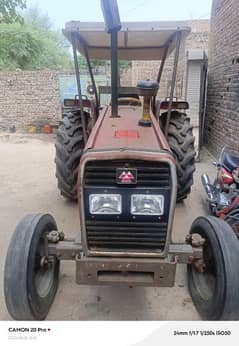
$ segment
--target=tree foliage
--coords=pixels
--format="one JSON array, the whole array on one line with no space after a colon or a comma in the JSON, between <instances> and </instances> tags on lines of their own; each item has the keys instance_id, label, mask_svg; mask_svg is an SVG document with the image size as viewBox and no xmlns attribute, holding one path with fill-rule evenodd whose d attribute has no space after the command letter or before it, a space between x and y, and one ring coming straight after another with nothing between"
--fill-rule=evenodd
<instances>
[{"instance_id":1,"label":"tree foliage","mask_svg":"<svg viewBox=\"0 0 239 346\"><path fill-rule=\"evenodd\" d=\"M39 55L41 50L41 42L30 32L24 28L19 24L13 24L9 25L0 25L0 70L13 70L17 68L24 69L30 68L32 61L35 61Z\"/></svg>"},{"instance_id":2,"label":"tree foliage","mask_svg":"<svg viewBox=\"0 0 239 346\"><path fill-rule=\"evenodd\" d=\"M49 17L40 13L38 9L34 8L26 12L23 24L18 23L4 24L0 24L0 70L15 70L17 67L23 70L40 69L53 69L66 70L72 67L70 52L63 48L62 41L62 33L51 29L51 23Z\"/></svg>"},{"instance_id":3,"label":"tree foliage","mask_svg":"<svg viewBox=\"0 0 239 346\"><path fill-rule=\"evenodd\" d=\"M51 21L48 15L41 12L37 6L31 7L24 12L24 21L19 22L20 17L17 13L17 9L25 8L25 0L0 0L0 70L14 70L18 68L24 70L47 69L68 70L73 68L72 58L70 54L70 44L64 37L60 31L53 30ZM94 69L100 67L109 72L110 67L110 60L103 60L93 59L91 62ZM79 63L81 68L85 70L87 66L85 58L79 54ZM130 66L130 62L120 61L119 66L121 72Z\"/></svg>"},{"instance_id":4,"label":"tree foliage","mask_svg":"<svg viewBox=\"0 0 239 346\"><path fill-rule=\"evenodd\" d=\"M18 10L26 8L26 0L0 0L0 23L5 23L22 22L23 19L21 15L19 15Z\"/></svg>"}]
</instances>

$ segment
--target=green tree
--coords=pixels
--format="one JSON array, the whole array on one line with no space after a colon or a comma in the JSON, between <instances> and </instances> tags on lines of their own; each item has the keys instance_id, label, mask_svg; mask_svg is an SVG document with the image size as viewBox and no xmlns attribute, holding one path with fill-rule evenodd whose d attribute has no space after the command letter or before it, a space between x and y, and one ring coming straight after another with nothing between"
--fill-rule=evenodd
<instances>
[{"instance_id":1,"label":"green tree","mask_svg":"<svg viewBox=\"0 0 239 346\"><path fill-rule=\"evenodd\" d=\"M61 32L55 31L51 29L51 23L49 17L35 8L27 11L24 17L24 24L15 23L9 24L0 24L0 70L12 70L19 68L24 70L29 69L50 69L67 70L72 68L71 56L68 50L63 48L63 41Z\"/></svg>"},{"instance_id":2,"label":"green tree","mask_svg":"<svg viewBox=\"0 0 239 346\"><path fill-rule=\"evenodd\" d=\"M36 37L23 26L19 24L13 24L7 25L0 24L0 70L13 70L17 68L26 69L31 66L32 61L36 60L41 52L42 44L37 37Z\"/></svg>"},{"instance_id":3,"label":"green tree","mask_svg":"<svg viewBox=\"0 0 239 346\"><path fill-rule=\"evenodd\" d=\"M25 11L24 16L25 21L32 25L33 26L39 27L39 28L47 30L51 30L53 26L53 24L50 18L47 13L43 13L39 8L37 5L35 5L30 7Z\"/></svg>"},{"instance_id":4,"label":"green tree","mask_svg":"<svg viewBox=\"0 0 239 346\"><path fill-rule=\"evenodd\" d=\"M22 9L21 10L26 8L26 0L0 0L0 23L7 23L22 22L23 20L22 16L20 14L19 16L18 10Z\"/></svg>"}]
</instances>

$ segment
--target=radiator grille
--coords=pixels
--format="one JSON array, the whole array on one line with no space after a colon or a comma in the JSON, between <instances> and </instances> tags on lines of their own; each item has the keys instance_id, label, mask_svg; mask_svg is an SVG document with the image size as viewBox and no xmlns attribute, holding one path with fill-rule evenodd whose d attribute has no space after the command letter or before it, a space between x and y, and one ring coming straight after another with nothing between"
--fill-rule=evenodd
<instances>
[{"instance_id":1,"label":"radiator grille","mask_svg":"<svg viewBox=\"0 0 239 346\"><path fill-rule=\"evenodd\" d=\"M128 216L122 215L121 220L103 220L97 217L93 219L88 215L85 226L88 245L90 250L109 251L163 251L166 242L168 225L168 215L164 215L161 220L156 219L152 223L152 219L144 220L127 220ZM128 190L136 188L140 188L155 189L155 191L166 191L170 199L171 189L171 177L169 164L162 162L135 160L110 160L106 161L91 161L86 164L84 175L84 185L86 189L107 187L116 189L120 191L123 185L118 185L116 179L116 168L132 168L137 169L137 184L128 185L124 185L123 188Z\"/></svg>"},{"instance_id":2,"label":"radiator grille","mask_svg":"<svg viewBox=\"0 0 239 346\"><path fill-rule=\"evenodd\" d=\"M129 249L133 251L141 250L163 250L165 245L167 230L167 223L151 223L129 222L121 222L99 221L86 221L87 235L88 245L91 250L104 249L108 250L111 249L120 251L121 250Z\"/></svg>"},{"instance_id":3,"label":"radiator grille","mask_svg":"<svg viewBox=\"0 0 239 346\"><path fill-rule=\"evenodd\" d=\"M151 162L136 160L129 160L125 161L117 160L111 161L91 161L86 164L85 171L85 175L84 179L85 185L96 186L111 186L113 187L118 186L116 182L116 168L133 168L137 169L137 182L136 186L143 187L170 187L170 168L168 164L163 162Z\"/></svg>"}]
</instances>

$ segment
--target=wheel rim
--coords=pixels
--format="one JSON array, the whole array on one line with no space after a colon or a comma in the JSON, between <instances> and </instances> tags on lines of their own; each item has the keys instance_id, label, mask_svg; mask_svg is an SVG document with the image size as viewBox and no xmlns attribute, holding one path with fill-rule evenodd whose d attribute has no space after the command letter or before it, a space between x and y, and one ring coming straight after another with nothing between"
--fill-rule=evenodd
<instances>
[{"instance_id":1,"label":"wheel rim","mask_svg":"<svg viewBox=\"0 0 239 346\"><path fill-rule=\"evenodd\" d=\"M213 251L213 250L210 243L207 238L204 247L203 252L203 256L205 264L205 269L203 273L200 273L194 265L192 265L192 274L195 286L196 286L198 292L202 298L202 299L206 301L210 301L214 296L216 291L217 283L217 273L214 256Z\"/></svg>"},{"instance_id":2,"label":"wheel rim","mask_svg":"<svg viewBox=\"0 0 239 346\"><path fill-rule=\"evenodd\" d=\"M54 275L56 262L55 258L52 263L48 264L42 265L42 260L43 256L42 255L44 252L44 237L46 236L42 236L40 239L35 259L34 272L34 282L37 294L42 298L45 298L49 293L54 283Z\"/></svg>"}]
</instances>

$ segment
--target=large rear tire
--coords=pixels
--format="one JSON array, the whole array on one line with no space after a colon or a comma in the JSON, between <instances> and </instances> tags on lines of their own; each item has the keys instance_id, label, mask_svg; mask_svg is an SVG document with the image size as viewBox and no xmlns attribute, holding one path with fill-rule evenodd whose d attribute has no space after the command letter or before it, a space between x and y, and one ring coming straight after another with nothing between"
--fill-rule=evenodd
<instances>
[{"instance_id":1,"label":"large rear tire","mask_svg":"<svg viewBox=\"0 0 239 346\"><path fill-rule=\"evenodd\" d=\"M174 157L176 161L176 165L178 182L177 198L177 202L181 201L187 198L191 191L191 187L193 184L193 176L195 169L195 156L196 154L194 146L195 139L193 135L193 128L190 124L190 118L184 113L173 111L171 115L168 131L168 142L171 149ZM163 129L166 123L167 113L164 113L160 118Z\"/></svg>"},{"instance_id":2,"label":"large rear tire","mask_svg":"<svg viewBox=\"0 0 239 346\"><path fill-rule=\"evenodd\" d=\"M53 230L57 230L57 226L53 217L48 214L32 214L24 217L17 226L10 242L5 262L4 281L4 292L6 305L9 313L15 320L41 320L45 319L53 301L58 287L60 262L55 256L50 264L43 263L42 260L44 255L46 238L47 234Z\"/></svg>"},{"instance_id":3,"label":"large rear tire","mask_svg":"<svg viewBox=\"0 0 239 346\"><path fill-rule=\"evenodd\" d=\"M207 320L239 320L239 269L238 265L239 253L239 249L237 237L230 226L224 221L212 216L207 217L198 217L193 223L191 227L190 234L198 233L206 240L203 249L203 257L205 265L204 273L199 272L194 264L188 265L188 284L190 293L193 301L197 309L203 318Z\"/></svg>"},{"instance_id":4,"label":"large rear tire","mask_svg":"<svg viewBox=\"0 0 239 346\"><path fill-rule=\"evenodd\" d=\"M83 132L82 125L81 117L78 111L74 112L69 112L64 114L62 121L57 131L56 150L55 162L56 164L56 175L58 182L58 187L60 191L61 195L70 200L75 201L77 200L77 183L78 169L81 157L83 152L84 146Z\"/></svg>"}]
</instances>

